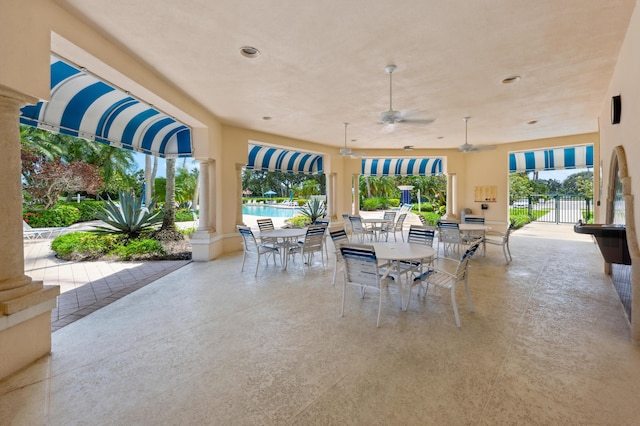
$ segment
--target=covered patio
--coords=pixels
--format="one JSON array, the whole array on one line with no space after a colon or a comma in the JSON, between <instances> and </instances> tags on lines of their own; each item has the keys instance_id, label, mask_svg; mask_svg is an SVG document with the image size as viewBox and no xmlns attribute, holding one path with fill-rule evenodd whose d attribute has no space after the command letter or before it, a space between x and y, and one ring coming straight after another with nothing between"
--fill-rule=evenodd
<instances>
[{"instance_id":1,"label":"covered patio","mask_svg":"<svg viewBox=\"0 0 640 426\"><path fill-rule=\"evenodd\" d=\"M489 247L488 256L473 259L469 284L476 312L461 309L462 328L456 329L448 294L431 291L425 300L413 295L407 312L400 311L393 288L384 298L380 329L375 327L377 304L375 296L360 300L355 292L350 292L345 316L340 318L341 280L331 287L331 269L312 268L303 281L299 264L284 272L270 264L255 279L251 271L240 272L241 254L228 254L210 262L195 262L52 334L54 353L0 384L0 412L9 424L398 424L630 424L640 416L637 403L640 350L628 342L625 314L609 279L600 272L600 253L589 237L573 233L569 225L538 224L516 231L510 241L515 260L506 267L499 247Z\"/></svg>"}]
</instances>

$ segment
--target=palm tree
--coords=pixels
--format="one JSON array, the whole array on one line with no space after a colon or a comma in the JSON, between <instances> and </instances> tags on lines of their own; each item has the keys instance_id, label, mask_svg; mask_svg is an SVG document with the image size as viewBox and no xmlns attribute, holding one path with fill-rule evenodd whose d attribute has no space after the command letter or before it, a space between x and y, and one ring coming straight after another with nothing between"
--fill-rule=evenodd
<instances>
[{"instance_id":1,"label":"palm tree","mask_svg":"<svg viewBox=\"0 0 640 426\"><path fill-rule=\"evenodd\" d=\"M184 239L183 235L177 231L175 221L175 184L176 158L167 158L165 162L166 166L166 198L164 208L164 215L161 228L154 234L154 238L163 241L174 241Z\"/></svg>"}]
</instances>

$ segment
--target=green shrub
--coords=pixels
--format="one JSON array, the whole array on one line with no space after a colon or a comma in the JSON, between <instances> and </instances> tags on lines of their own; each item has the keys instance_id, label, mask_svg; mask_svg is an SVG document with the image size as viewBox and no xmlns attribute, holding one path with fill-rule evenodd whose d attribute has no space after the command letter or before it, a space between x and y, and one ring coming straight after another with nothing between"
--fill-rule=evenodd
<instances>
[{"instance_id":1,"label":"green shrub","mask_svg":"<svg viewBox=\"0 0 640 426\"><path fill-rule=\"evenodd\" d=\"M156 200L154 197L148 204L148 206L142 206L142 199L125 191L119 191L119 205L110 200L105 201L104 211L97 214L98 218L112 227L96 226L93 232L110 234L121 234L130 239L135 239L142 233L155 229L158 224L162 221L162 211L154 210Z\"/></svg>"},{"instance_id":2,"label":"green shrub","mask_svg":"<svg viewBox=\"0 0 640 426\"><path fill-rule=\"evenodd\" d=\"M80 212L78 208L66 205L58 204L49 209L35 210L25 210L23 213L23 218L32 228L47 227L66 227L78 221L80 217Z\"/></svg>"},{"instance_id":3,"label":"green shrub","mask_svg":"<svg viewBox=\"0 0 640 426\"><path fill-rule=\"evenodd\" d=\"M441 217L441 215L437 213L431 212L424 212L426 213L421 213L425 218L428 224L432 226L436 226L438 221Z\"/></svg>"},{"instance_id":4,"label":"green shrub","mask_svg":"<svg viewBox=\"0 0 640 426\"><path fill-rule=\"evenodd\" d=\"M394 207L399 207L401 202L400 199L394 198L389 198L388 200L389 206Z\"/></svg>"},{"instance_id":5,"label":"green shrub","mask_svg":"<svg viewBox=\"0 0 640 426\"><path fill-rule=\"evenodd\" d=\"M192 221L194 220L193 216L193 212L189 209L177 209L175 213L175 221L178 222L183 222Z\"/></svg>"},{"instance_id":6,"label":"green shrub","mask_svg":"<svg viewBox=\"0 0 640 426\"><path fill-rule=\"evenodd\" d=\"M324 202L319 199L315 198L308 201L302 208L300 212L302 216L309 218L309 223L314 223L316 219L325 217L326 210Z\"/></svg>"},{"instance_id":7,"label":"green shrub","mask_svg":"<svg viewBox=\"0 0 640 426\"><path fill-rule=\"evenodd\" d=\"M311 223L309 218L304 216L293 216L295 217L285 220L285 223L287 223L294 227L303 227L308 225Z\"/></svg>"},{"instance_id":8,"label":"green shrub","mask_svg":"<svg viewBox=\"0 0 640 426\"><path fill-rule=\"evenodd\" d=\"M380 210L388 209L391 204L389 199L382 197L372 197L370 198L366 198L362 200L361 206L361 210L369 211Z\"/></svg>"},{"instance_id":9,"label":"green shrub","mask_svg":"<svg viewBox=\"0 0 640 426\"><path fill-rule=\"evenodd\" d=\"M102 235L86 232L73 232L56 237L52 242L51 249L56 253L57 257L67 260L88 259L92 259L99 258L109 253L120 240L116 235Z\"/></svg>"},{"instance_id":10,"label":"green shrub","mask_svg":"<svg viewBox=\"0 0 640 426\"><path fill-rule=\"evenodd\" d=\"M531 218L527 215L510 215L510 220L513 224L513 228L516 229L520 228L525 225L531 222Z\"/></svg>"},{"instance_id":11,"label":"green shrub","mask_svg":"<svg viewBox=\"0 0 640 426\"><path fill-rule=\"evenodd\" d=\"M421 209L426 212L433 212L434 210L433 205L430 203L424 203L421 205Z\"/></svg>"},{"instance_id":12,"label":"green shrub","mask_svg":"<svg viewBox=\"0 0 640 426\"><path fill-rule=\"evenodd\" d=\"M191 228L179 229L178 231L185 236L189 236L193 234L196 230L196 228L194 227L189 227Z\"/></svg>"},{"instance_id":13,"label":"green shrub","mask_svg":"<svg viewBox=\"0 0 640 426\"><path fill-rule=\"evenodd\" d=\"M116 244L110 254L118 256L122 260L130 260L142 257L157 256L161 256L166 254L160 242L152 239L138 239L136 240L131 240L126 244L122 243Z\"/></svg>"},{"instance_id":14,"label":"green shrub","mask_svg":"<svg viewBox=\"0 0 640 426\"><path fill-rule=\"evenodd\" d=\"M60 202L56 205L62 205L74 207L78 209L80 213L80 218L77 220L80 222L84 222L97 219L97 212L104 210L104 201L84 200L79 203L75 202Z\"/></svg>"}]
</instances>

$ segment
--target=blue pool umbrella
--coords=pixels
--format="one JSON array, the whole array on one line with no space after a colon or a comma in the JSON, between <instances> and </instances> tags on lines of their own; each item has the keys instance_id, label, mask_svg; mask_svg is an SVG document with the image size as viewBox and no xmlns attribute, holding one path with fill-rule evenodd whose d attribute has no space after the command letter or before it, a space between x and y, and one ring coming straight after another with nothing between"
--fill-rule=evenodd
<instances>
[{"instance_id":1,"label":"blue pool umbrella","mask_svg":"<svg viewBox=\"0 0 640 426\"><path fill-rule=\"evenodd\" d=\"M278 194L274 191L272 190L270 190L266 192L265 191L264 195L268 195L270 196Z\"/></svg>"}]
</instances>

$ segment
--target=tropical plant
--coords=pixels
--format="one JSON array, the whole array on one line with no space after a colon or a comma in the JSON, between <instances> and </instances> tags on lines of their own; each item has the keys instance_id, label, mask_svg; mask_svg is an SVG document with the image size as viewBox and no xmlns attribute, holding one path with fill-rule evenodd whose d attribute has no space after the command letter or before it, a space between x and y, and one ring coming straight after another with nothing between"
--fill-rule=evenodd
<instances>
[{"instance_id":1,"label":"tropical plant","mask_svg":"<svg viewBox=\"0 0 640 426\"><path fill-rule=\"evenodd\" d=\"M112 227L99 226L95 226L94 233L119 234L124 234L130 239L137 238L141 233L155 229L156 225L162 222L162 211L154 211L156 200L152 199L146 206L142 206L142 197L137 197L125 191L119 191L119 205L110 200L105 201L104 211L97 214L98 218Z\"/></svg>"},{"instance_id":2,"label":"tropical plant","mask_svg":"<svg viewBox=\"0 0 640 426\"><path fill-rule=\"evenodd\" d=\"M302 216L307 217L311 223L314 223L316 219L325 217L326 212L326 208L324 202L318 198L314 198L310 200L302 207L300 212Z\"/></svg>"}]
</instances>

